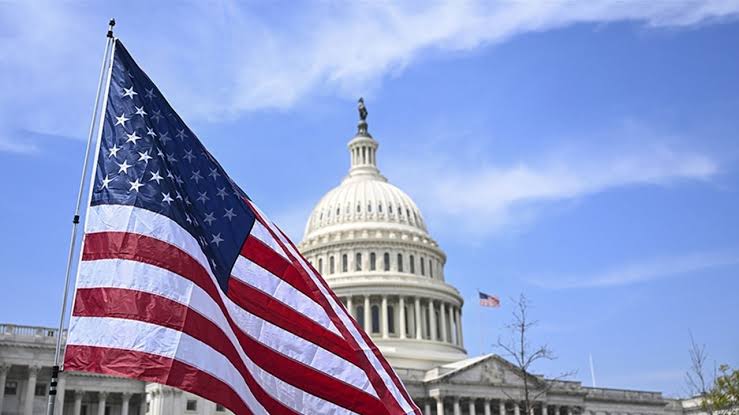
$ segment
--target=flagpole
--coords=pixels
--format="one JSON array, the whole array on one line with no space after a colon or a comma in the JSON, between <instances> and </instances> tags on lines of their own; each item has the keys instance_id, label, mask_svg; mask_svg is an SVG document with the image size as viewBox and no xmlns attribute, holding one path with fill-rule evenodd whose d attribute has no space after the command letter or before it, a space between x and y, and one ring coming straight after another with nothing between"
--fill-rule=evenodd
<instances>
[{"instance_id":1,"label":"flagpole","mask_svg":"<svg viewBox=\"0 0 739 415\"><path fill-rule=\"evenodd\" d=\"M82 197L88 166L94 133L94 127L97 119L100 99L107 63L111 53L114 40L113 31L115 20L111 18L106 36L106 42L103 59L101 65L91 122L89 128L81 177L72 223L71 238L68 253L63 294L55 350L54 361L49 389L49 395L47 411L47 415L54 415L56 402L58 376L62 341L71 272L75 254L75 249Z\"/></svg>"}]
</instances>

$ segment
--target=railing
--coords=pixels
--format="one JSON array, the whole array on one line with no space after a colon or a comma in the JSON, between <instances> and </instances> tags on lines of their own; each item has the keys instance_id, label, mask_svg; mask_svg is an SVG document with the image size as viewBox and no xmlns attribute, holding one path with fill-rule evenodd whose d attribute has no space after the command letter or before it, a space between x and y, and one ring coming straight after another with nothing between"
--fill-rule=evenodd
<instances>
[{"instance_id":1,"label":"railing","mask_svg":"<svg viewBox=\"0 0 739 415\"><path fill-rule=\"evenodd\" d=\"M36 326L30 326L10 324L0 324L0 337L5 336L39 337L56 337L58 329Z\"/></svg>"}]
</instances>

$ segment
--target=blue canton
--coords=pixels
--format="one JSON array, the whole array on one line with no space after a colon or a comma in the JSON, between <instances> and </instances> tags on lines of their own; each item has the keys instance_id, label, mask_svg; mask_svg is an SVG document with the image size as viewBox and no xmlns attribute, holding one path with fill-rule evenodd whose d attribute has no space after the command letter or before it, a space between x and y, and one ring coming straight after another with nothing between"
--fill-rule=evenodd
<instances>
[{"instance_id":1,"label":"blue canton","mask_svg":"<svg viewBox=\"0 0 739 415\"><path fill-rule=\"evenodd\" d=\"M120 41L116 41L112 74L92 195L92 205L112 204L136 206L168 217L185 229L198 241L221 288L225 292L232 267L254 223L254 214L244 201L248 197L226 174L223 169L171 107L147 75L139 68Z\"/></svg>"}]
</instances>

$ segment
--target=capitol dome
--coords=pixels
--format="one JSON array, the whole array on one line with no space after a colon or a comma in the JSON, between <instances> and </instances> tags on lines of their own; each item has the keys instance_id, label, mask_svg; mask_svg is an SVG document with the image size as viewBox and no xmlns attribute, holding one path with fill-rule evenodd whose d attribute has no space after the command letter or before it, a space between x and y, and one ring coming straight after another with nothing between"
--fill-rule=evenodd
<instances>
[{"instance_id":1,"label":"capitol dome","mask_svg":"<svg viewBox=\"0 0 739 415\"><path fill-rule=\"evenodd\" d=\"M322 197L310 214L299 249L324 277L354 317L370 336L395 368L426 369L465 358L461 324L462 299L457 289L445 282L444 271L446 255L429 233L419 208L407 194L389 182L378 170L376 157L379 144L368 131L364 106L360 100L360 119L356 134L349 142L350 170L340 184Z\"/></svg>"}]
</instances>

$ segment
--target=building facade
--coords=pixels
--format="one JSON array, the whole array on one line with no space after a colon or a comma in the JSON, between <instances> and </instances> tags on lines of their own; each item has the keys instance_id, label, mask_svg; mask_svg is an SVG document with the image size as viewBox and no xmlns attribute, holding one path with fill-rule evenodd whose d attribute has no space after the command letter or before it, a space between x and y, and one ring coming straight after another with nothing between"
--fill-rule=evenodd
<instances>
[{"instance_id":1,"label":"building facade","mask_svg":"<svg viewBox=\"0 0 739 415\"><path fill-rule=\"evenodd\" d=\"M365 112L361 113L356 135L349 140L350 169L342 182L323 197L309 216L300 250L324 277L357 321L373 339L406 385L413 399L426 415L652 415L690 413L687 402L666 399L658 392L585 387L580 382L551 380L540 376L528 375L537 400L530 414L522 414L523 374L514 365L497 355L468 357L464 345L462 322L463 300L458 290L447 282L444 270L446 255L429 233L420 210L409 196L389 182L380 172L377 161L378 143L368 131ZM201 415L228 413L224 408L195 395L162 385L100 375L69 372L61 376L56 414L89 415ZM57 331L53 329L0 324L0 415L22 415L45 414L49 380Z\"/></svg>"}]
</instances>

